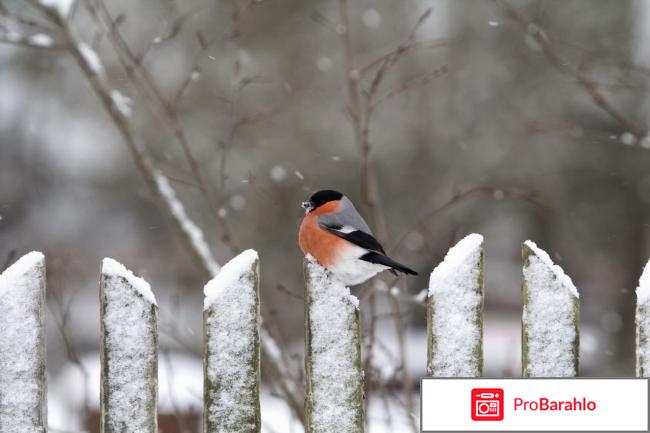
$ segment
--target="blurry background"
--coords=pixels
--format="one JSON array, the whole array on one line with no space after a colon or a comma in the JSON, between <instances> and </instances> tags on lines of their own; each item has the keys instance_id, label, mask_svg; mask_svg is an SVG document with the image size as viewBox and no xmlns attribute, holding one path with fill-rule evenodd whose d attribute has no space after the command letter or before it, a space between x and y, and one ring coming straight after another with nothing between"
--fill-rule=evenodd
<instances>
[{"instance_id":1,"label":"blurry background","mask_svg":"<svg viewBox=\"0 0 650 433\"><path fill-rule=\"evenodd\" d=\"M353 290L361 297L365 336L374 327L377 336L366 342L370 433L413 431L419 378L424 375L426 351L422 289L427 287L428 275L458 238L475 231L486 237L485 375L519 376L521 242L532 238L570 275L581 293L581 375L586 376L634 376L634 288L650 252L650 155L648 79L650 75L650 1L572 0L568 1L374 0L229 0L146 0L137 2L106 0L0 0L0 128L0 270L31 249L42 250L48 259L50 423L55 430L96 429L99 324L98 273L102 257L114 257L150 282L160 303L161 354L161 411L168 415L160 430L194 432L201 399L202 288L210 276L175 228L149 170L164 174L221 265L243 248L257 248L261 257L263 312L267 328L281 344L292 380L302 385L302 256L296 243L302 201L317 189L334 188L350 196L394 258L420 271L420 276ZM301 431L281 393L269 381L262 404L267 432Z\"/></svg>"}]
</instances>

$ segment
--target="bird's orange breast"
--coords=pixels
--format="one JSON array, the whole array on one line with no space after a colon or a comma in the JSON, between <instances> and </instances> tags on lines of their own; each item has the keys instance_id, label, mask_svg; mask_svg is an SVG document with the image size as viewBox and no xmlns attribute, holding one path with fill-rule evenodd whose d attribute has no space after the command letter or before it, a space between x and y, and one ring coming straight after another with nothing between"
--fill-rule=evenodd
<instances>
[{"instance_id":1,"label":"bird's orange breast","mask_svg":"<svg viewBox=\"0 0 650 433\"><path fill-rule=\"evenodd\" d=\"M326 267L336 266L335 265L340 255L349 247L349 243L345 240L321 228L318 223L317 216L313 212L305 216L300 227L299 234L299 244L301 249L305 255L310 254L322 265Z\"/></svg>"}]
</instances>

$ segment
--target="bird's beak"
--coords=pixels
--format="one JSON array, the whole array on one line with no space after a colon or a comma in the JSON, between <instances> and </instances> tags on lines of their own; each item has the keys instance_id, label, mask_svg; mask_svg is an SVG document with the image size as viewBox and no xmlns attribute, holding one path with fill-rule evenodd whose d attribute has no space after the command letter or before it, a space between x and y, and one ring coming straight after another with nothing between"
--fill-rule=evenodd
<instances>
[{"instance_id":1,"label":"bird's beak","mask_svg":"<svg viewBox=\"0 0 650 433\"><path fill-rule=\"evenodd\" d=\"M309 201L304 201L306 202L302 202L301 206L304 210L305 208L305 213L309 213L312 209L313 211L313 204Z\"/></svg>"}]
</instances>

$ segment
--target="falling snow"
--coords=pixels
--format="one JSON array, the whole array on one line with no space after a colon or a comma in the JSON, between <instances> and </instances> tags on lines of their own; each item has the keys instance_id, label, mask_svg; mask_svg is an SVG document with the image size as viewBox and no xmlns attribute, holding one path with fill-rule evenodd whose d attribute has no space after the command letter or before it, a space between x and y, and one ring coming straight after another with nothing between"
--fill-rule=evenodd
<instances>
[{"instance_id":1,"label":"falling snow","mask_svg":"<svg viewBox=\"0 0 650 433\"><path fill-rule=\"evenodd\" d=\"M629 132L624 132L626 133L621 134L620 138L621 142L625 145L629 145L630 146L635 144L636 143L636 139L635 135Z\"/></svg>"},{"instance_id":2,"label":"falling snow","mask_svg":"<svg viewBox=\"0 0 650 433\"><path fill-rule=\"evenodd\" d=\"M321 56L317 59L316 64L317 68L321 71L327 71L331 69L333 65L332 61L329 57L325 56Z\"/></svg>"},{"instance_id":3,"label":"falling snow","mask_svg":"<svg viewBox=\"0 0 650 433\"><path fill-rule=\"evenodd\" d=\"M242 211L246 206L246 201L245 197L239 194L235 194L230 197L230 198L229 202L232 209L236 211Z\"/></svg>"},{"instance_id":4,"label":"falling snow","mask_svg":"<svg viewBox=\"0 0 650 433\"><path fill-rule=\"evenodd\" d=\"M382 17L378 11L374 9L367 9L362 16L362 20L365 25L370 28L375 28L379 27L382 21Z\"/></svg>"},{"instance_id":5,"label":"falling snow","mask_svg":"<svg viewBox=\"0 0 650 433\"><path fill-rule=\"evenodd\" d=\"M269 174L271 179L274 181L279 183L285 180L287 176L287 170L281 165L274 165L270 170Z\"/></svg>"}]
</instances>

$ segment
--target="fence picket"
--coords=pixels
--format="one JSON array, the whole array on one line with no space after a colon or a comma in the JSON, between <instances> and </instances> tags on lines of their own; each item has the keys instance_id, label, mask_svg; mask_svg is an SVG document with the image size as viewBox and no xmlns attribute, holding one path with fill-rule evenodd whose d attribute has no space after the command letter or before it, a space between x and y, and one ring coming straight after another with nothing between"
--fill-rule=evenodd
<instances>
[{"instance_id":1,"label":"fence picket","mask_svg":"<svg viewBox=\"0 0 650 433\"><path fill-rule=\"evenodd\" d=\"M307 375L307 392L305 405L306 433L361 433L364 429L363 404L363 373L361 363L361 342L358 299L350 294L350 290L311 258L306 258L304 266L305 275L305 364Z\"/></svg>"},{"instance_id":2,"label":"fence picket","mask_svg":"<svg viewBox=\"0 0 650 433\"><path fill-rule=\"evenodd\" d=\"M101 364L100 403L101 407L100 422L101 433L121 433L126 432L157 433L157 386L158 334L157 325L158 309L155 298L147 282L135 276L121 264L107 257L102 263L100 282L100 299L101 341L100 354Z\"/></svg>"},{"instance_id":3,"label":"fence picket","mask_svg":"<svg viewBox=\"0 0 650 433\"><path fill-rule=\"evenodd\" d=\"M256 251L247 250L233 259L205 286L204 321L204 433L259 433L261 429L260 402L260 366L259 259ZM103 259L100 280L101 354L100 427L102 433L132 432L157 433L158 306L149 285L115 260ZM307 433L362 433L364 428L361 338L358 302L348 288L312 259L307 257L304 264L305 280L305 362L307 386L305 401L305 427ZM40 253L32 251L0 274L0 433L47 433L44 312L45 300L45 257ZM484 246L482 235L471 234L452 247L441 264L430 274L427 316L427 375L434 377L480 377L482 373ZM522 373L524 377L574 377L579 373L579 294L571 280L560 267L554 264L547 253L529 240L522 245ZM650 377L650 260L640 278L637 290L636 325L637 377ZM279 359L278 348L269 345L265 350Z\"/></svg>"},{"instance_id":4,"label":"fence picket","mask_svg":"<svg viewBox=\"0 0 650 433\"><path fill-rule=\"evenodd\" d=\"M639 285L636 291L637 299L635 320L636 322L636 371L637 377L650 377L650 261L646 265L639 281Z\"/></svg>"},{"instance_id":5,"label":"fence picket","mask_svg":"<svg viewBox=\"0 0 650 433\"><path fill-rule=\"evenodd\" d=\"M47 431L46 388L45 344L45 258L41 252L31 252L21 258L0 275L0 433L43 433Z\"/></svg>"},{"instance_id":6,"label":"fence picket","mask_svg":"<svg viewBox=\"0 0 650 433\"><path fill-rule=\"evenodd\" d=\"M427 313L427 374L432 377L478 377L482 376L483 292L483 236L476 234L470 234L450 249L442 263L435 268L430 277Z\"/></svg>"},{"instance_id":7,"label":"fence picket","mask_svg":"<svg viewBox=\"0 0 650 433\"><path fill-rule=\"evenodd\" d=\"M259 271L258 253L253 250L246 250L222 267L219 273L205 286L204 317L204 433L260 433L261 423L259 397L260 375L260 356Z\"/></svg>"},{"instance_id":8,"label":"fence picket","mask_svg":"<svg viewBox=\"0 0 650 433\"><path fill-rule=\"evenodd\" d=\"M560 267L554 264L547 253L538 247L531 241L525 241L522 247L523 268L522 289L522 373L524 377L573 377L578 375L579 367L579 294L571 280Z\"/></svg>"}]
</instances>

